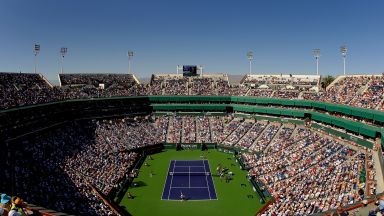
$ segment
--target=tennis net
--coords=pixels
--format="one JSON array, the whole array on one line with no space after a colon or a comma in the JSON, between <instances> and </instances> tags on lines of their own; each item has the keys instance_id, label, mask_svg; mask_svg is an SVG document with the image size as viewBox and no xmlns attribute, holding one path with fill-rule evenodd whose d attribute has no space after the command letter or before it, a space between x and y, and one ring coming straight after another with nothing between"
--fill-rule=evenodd
<instances>
[{"instance_id":1,"label":"tennis net","mask_svg":"<svg viewBox=\"0 0 384 216\"><path fill-rule=\"evenodd\" d=\"M209 176L212 174L209 172L169 172L169 175L172 176Z\"/></svg>"}]
</instances>

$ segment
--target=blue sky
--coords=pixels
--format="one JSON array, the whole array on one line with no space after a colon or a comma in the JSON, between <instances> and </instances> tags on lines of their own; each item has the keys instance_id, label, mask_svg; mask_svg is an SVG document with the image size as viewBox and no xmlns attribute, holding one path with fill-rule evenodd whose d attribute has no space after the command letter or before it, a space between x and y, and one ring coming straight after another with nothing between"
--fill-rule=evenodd
<instances>
[{"instance_id":1,"label":"blue sky","mask_svg":"<svg viewBox=\"0 0 384 216\"><path fill-rule=\"evenodd\" d=\"M336 75L342 73L342 60L339 50L340 45L347 44L349 51L347 58L347 73L380 73L384 71L384 1L380 0L365 1L357 0L243 0L236 1L190 0L143 0L139 1L125 0L68 0L64 1L44 0L0 0L0 71L21 72L33 72L34 57L32 51L33 44L38 41L41 45L38 70L50 79L55 79L60 69L59 60L59 50L62 46L69 48L64 64L64 72L79 73L103 72L108 73L126 73L128 66L126 54L127 50L133 50L135 54L132 63L132 71L139 77L147 77L154 73L174 73L178 64L190 64L203 65L207 73L245 74L248 70L247 51L252 50L254 54L253 73L277 73L308 74L315 73L315 61L312 55L312 48L321 48L320 73Z\"/></svg>"}]
</instances>

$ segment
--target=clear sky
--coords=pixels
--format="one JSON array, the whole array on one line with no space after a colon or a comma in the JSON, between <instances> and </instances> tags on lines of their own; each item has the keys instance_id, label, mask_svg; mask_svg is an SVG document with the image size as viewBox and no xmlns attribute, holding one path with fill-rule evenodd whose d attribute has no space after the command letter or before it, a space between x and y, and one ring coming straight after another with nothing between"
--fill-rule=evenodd
<instances>
[{"instance_id":1,"label":"clear sky","mask_svg":"<svg viewBox=\"0 0 384 216\"><path fill-rule=\"evenodd\" d=\"M103 0L0 0L0 71L15 72L33 72L34 59L32 47L35 42L41 43L38 71L51 79L55 79L60 69L59 49L64 46L69 49L64 61L64 72L70 73L123 73L128 71L126 50L133 50L135 55L132 61L132 71L139 77L147 77L154 73L176 73L176 65L189 64L203 65L207 73L245 74L248 70L247 50L254 52L253 73L278 73L307 74L316 73L315 61L312 55L312 48L321 48L320 73L336 75L342 73L342 60L339 50L340 45L346 44L349 50L347 58L347 73L380 73L384 71L384 0L365 1L361 0L227 0Z\"/></svg>"}]
</instances>

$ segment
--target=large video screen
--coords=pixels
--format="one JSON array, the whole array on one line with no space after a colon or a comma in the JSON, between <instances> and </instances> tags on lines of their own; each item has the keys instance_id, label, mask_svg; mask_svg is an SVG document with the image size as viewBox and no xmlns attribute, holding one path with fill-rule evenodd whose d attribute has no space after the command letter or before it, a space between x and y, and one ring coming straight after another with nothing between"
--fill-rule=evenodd
<instances>
[{"instance_id":1,"label":"large video screen","mask_svg":"<svg viewBox=\"0 0 384 216\"><path fill-rule=\"evenodd\" d=\"M197 66L195 65L183 65L183 76L197 76Z\"/></svg>"}]
</instances>

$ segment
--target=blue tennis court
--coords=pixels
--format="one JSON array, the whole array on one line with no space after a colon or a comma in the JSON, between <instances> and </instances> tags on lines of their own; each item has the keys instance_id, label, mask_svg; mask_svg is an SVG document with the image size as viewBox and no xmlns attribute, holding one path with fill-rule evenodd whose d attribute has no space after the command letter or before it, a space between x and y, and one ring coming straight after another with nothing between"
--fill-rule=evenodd
<instances>
[{"instance_id":1,"label":"blue tennis court","mask_svg":"<svg viewBox=\"0 0 384 216\"><path fill-rule=\"evenodd\" d=\"M181 195L182 193L187 200L216 200L217 198L209 165L207 160L171 160L162 196L162 200L182 200Z\"/></svg>"}]
</instances>

